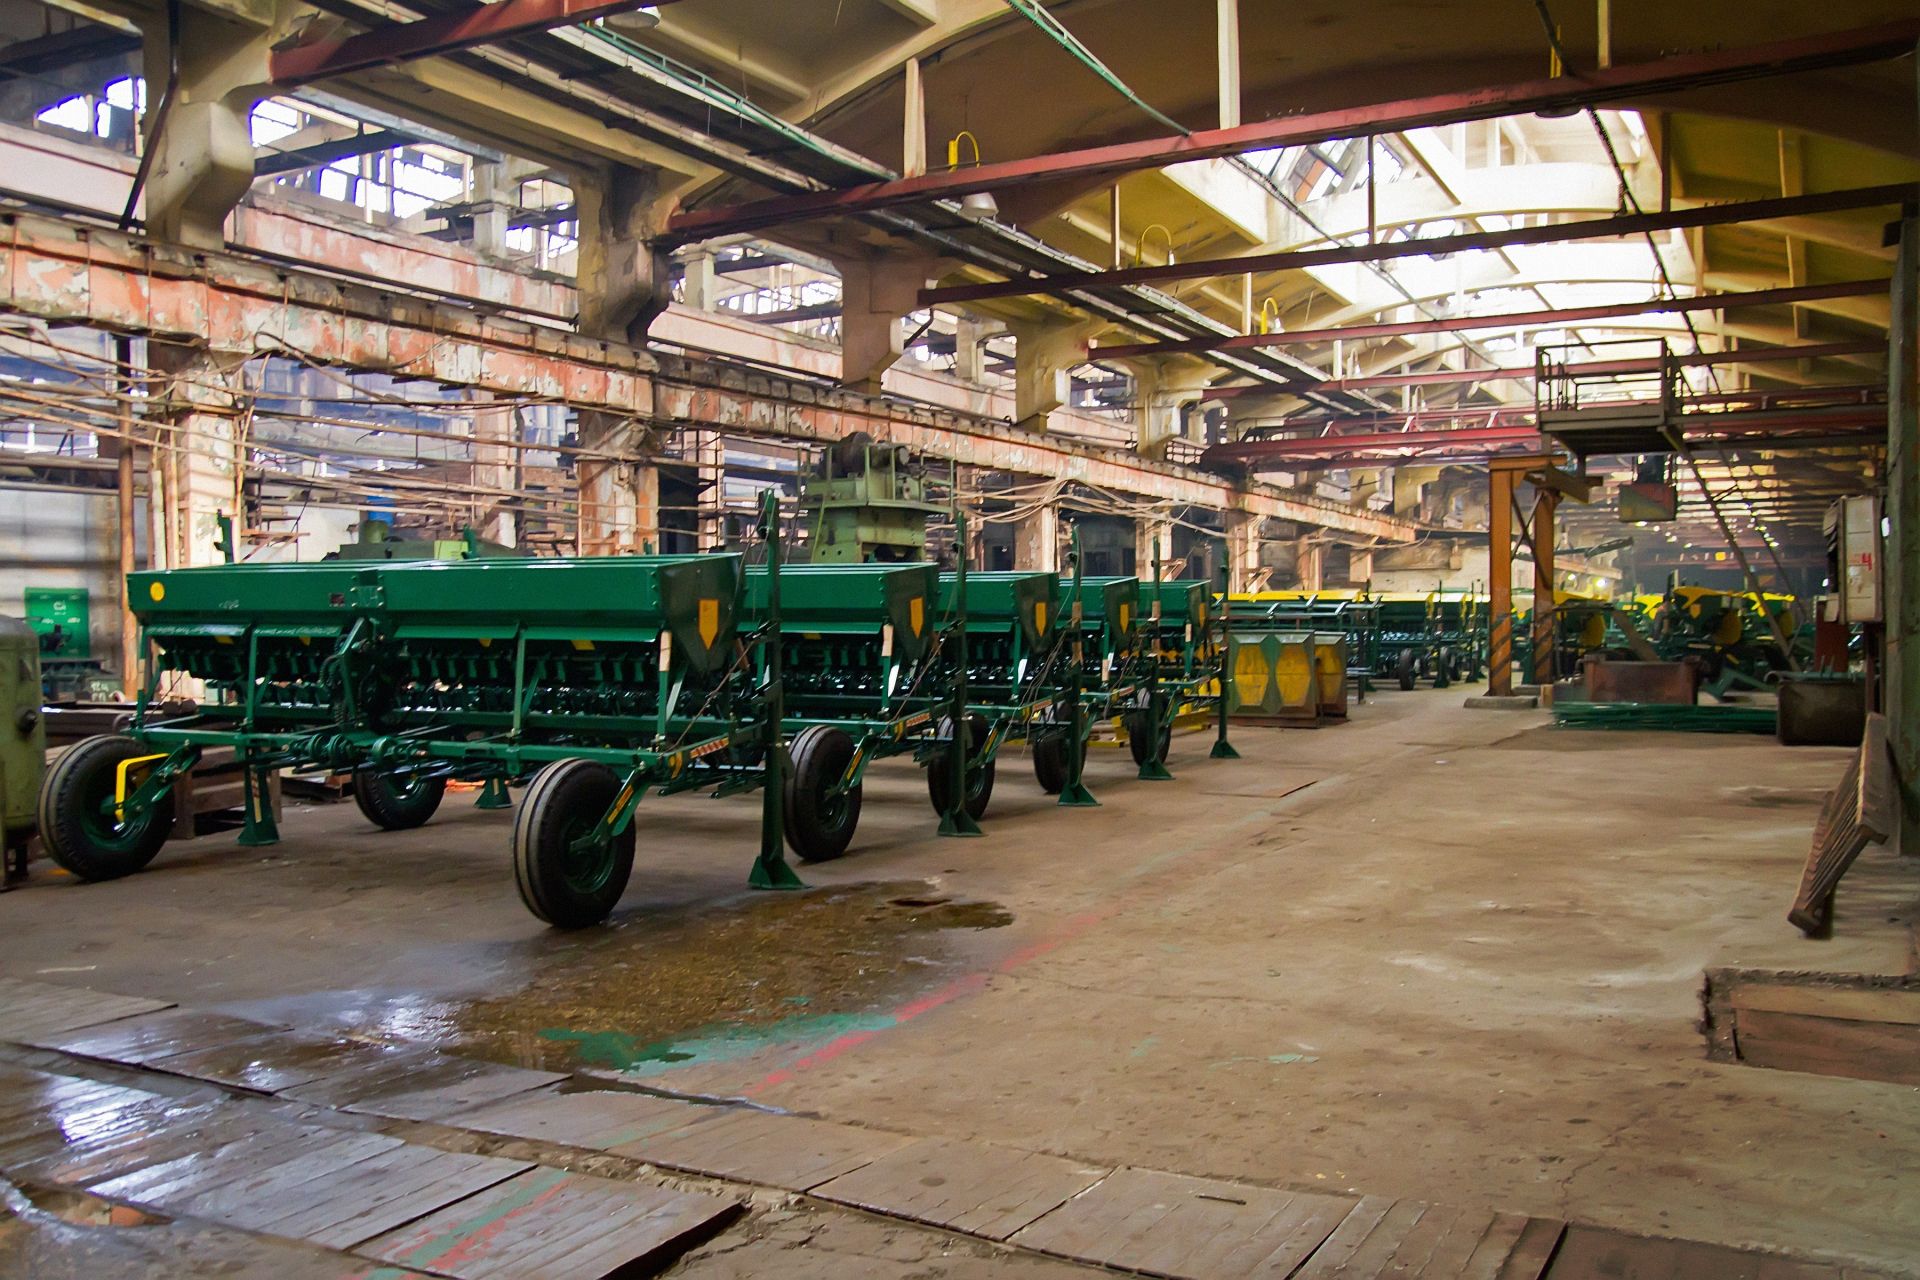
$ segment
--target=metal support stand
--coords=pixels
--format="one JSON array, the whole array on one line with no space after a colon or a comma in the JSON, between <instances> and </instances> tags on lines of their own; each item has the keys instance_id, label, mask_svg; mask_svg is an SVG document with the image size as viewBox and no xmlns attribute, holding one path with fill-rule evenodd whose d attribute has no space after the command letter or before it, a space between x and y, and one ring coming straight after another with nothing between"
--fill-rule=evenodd
<instances>
[{"instance_id":1,"label":"metal support stand","mask_svg":"<svg viewBox=\"0 0 1920 1280\"><path fill-rule=\"evenodd\" d=\"M969 660L967 630L963 622L955 634L955 672L949 721L951 734L944 762L948 775L950 803L940 820L937 833L941 837L969 838L981 836L983 832L968 809L967 767L971 750L967 676ZM968 553L966 517L956 509L955 560L956 569L955 598L963 612L966 598Z\"/></svg>"},{"instance_id":2,"label":"metal support stand","mask_svg":"<svg viewBox=\"0 0 1920 1280\"><path fill-rule=\"evenodd\" d=\"M273 812L271 786L271 768L243 764L243 827L237 842L242 846L255 847L277 844L280 838Z\"/></svg>"},{"instance_id":3,"label":"metal support stand","mask_svg":"<svg viewBox=\"0 0 1920 1280\"><path fill-rule=\"evenodd\" d=\"M1147 626L1140 628L1141 634L1136 642L1151 646L1145 654L1147 671L1147 703L1148 751L1146 761L1139 767L1138 778L1148 781L1174 780L1160 755L1162 727L1170 727L1172 709L1167 698L1160 692L1159 683L1161 654L1160 620L1161 555L1157 538L1153 545L1154 571L1154 599Z\"/></svg>"},{"instance_id":4,"label":"metal support stand","mask_svg":"<svg viewBox=\"0 0 1920 1280\"><path fill-rule=\"evenodd\" d=\"M1070 629L1070 673L1066 697L1068 717L1069 749L1067 754L1068 778L1059 795L1058 805L1071 807L1099 807L1099 803L1084 784L1083 773L1088 741L1090 733L1080 695L1084 666L1084 657L1079 630L1081 619L1081 559L1079 547L1079 530L1075 527L1070 555L1073 567L1071 602L1065 613Z\"/></svg>"},{"instance_id":5,"label":"metal support stand","mask_svg":"<svg viewBox=\"0 0 1920 1280\"><path fill-rule=\"evenodd\" d=\"M5 892L24 885L28 878L28 842L23 837L8 844L5 851L5 864L4 875L0 877L0 892Z\"/></svg>"},{"instance_id":6,"label":"metal support stand","mask_svg":"<svg viewBox=\"0 0 1920 1280\"><path fill-rule=\"evenodd\" d=\"M766 647L766 747L761 846L748 880L750 888L790 891L807 887L784 859L784 782L790 763L782 733L784 706L780 637L781 623L780 590L781 538L777 491L770 488L763 492L761 531L767 550L768 578L768 613L762 642Z\"/></svg>"},{"instance_id":7,"label":"metal support stand","mask_svg":"<svg viewBox=\"0 0 1920 1280\"><path fill-rule=\"evenodd\" d=\"M476 808L482 810L499 810L511 808L512 802L506 780L500 776L486 779L475 804Z\"/></svg>"},{"instance_id":8,"label":"metal support stand","mask_svg":"<svg viewBox=\"0 0 1920 1280\"><path fill-rule=\"evenodd\" d=\"M1218 658L1217 736L1209 754L1212 759L1240 759L1240 754L1229 742L1229 706L1230 672L1228 657L1230 646L1231 581L1230 572L1223 574L1223 583Z\"/></svg>"}]
</instances>

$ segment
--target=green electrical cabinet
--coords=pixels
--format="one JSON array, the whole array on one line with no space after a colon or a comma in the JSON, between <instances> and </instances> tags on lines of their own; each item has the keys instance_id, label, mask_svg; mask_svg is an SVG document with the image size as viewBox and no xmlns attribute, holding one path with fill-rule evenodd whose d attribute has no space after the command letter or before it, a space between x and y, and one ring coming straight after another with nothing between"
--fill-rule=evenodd
<instances>
[{"instance_id":1,"label":"green electrical cabinet","mask_svg":"<svg viewBox=\"0 0 1920 1280\"><path fill-rule=\"evenodd\" d=\"M38 633L28 625L12 618L0 618L0 829L6 853L5 877L8 883L25 876L25 846L37 827L37 799L45 768L45 732L41 708L42 697Z\"/></svg>"},{"instance_id":2,"label":"green electrical cabinet","mask_svg":"<svg viewBox=\"0 0 1920 1280\"><path fill-rule=\"evenodd\" d=\"M88 591L84 588L59 588L29 587L24 592L25 622L39 638L37 648L40 653L71 659L90 658L90 615Z\"/></svg>"}]
</instances>

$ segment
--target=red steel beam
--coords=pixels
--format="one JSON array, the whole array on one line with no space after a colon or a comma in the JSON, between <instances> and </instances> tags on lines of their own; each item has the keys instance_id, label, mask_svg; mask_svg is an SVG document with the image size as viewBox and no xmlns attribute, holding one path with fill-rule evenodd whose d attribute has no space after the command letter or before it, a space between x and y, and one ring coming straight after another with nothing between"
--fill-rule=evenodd
<instances>
[{"instance_id":1,"label":"red steel beam","mask_svg":"<svg viewBox=\"0 0 1920 1280\"><path fill-rule=\"evenodd\" d=\"M471 9L377 28L343 38L298 45L271 53L268 67L273 84L282 90L369 68L437 55L570 25L637 8L649 0L502 0L476 5ZM650 0L654 3L672 3L676 0Z\"/></svg>"},{"instance_id":2,"label":"red steel beam","mask_svg":"<svg viewBox=\"0 0 1920 1280\"><path fill-rule=\"evenodd\" d=\"M816 217L840 215L1067 178L1101 178L1188 161L1456 122L1543 111L1566 112L1582 107L1758 78L1886 60L1913 54L1920 22L1911 20L1767 44L1679 56L1550 78L1268 120L1234 127L1104 146L684 213L669 220L668 235L677 242L748 232Z\"/></svg>"},{"instance_id":3,"label":"red steel beam","mask_svg":"<svg viewBox=\"0 0 1920 1280\"><path fill-rule=\"evenodd\" d=\"M1379 388L1477 383L1535 377L1534 366L1520 366L1373 375L1300 384L1289 388L1262 387L1263 391L1274 393L1334 392ZM1681 367L1756 364L1887 352L1886 342L1858 341L1694 353L1675 356L1672 362ZM1585 362L1564 366L1556 372L1563 375L1591 375L1648 373L1660 371L1663 361L1651 357Z\"/></svg>"},{"instance_id":4,"label":"red steel beam","mask_svg":"<svg viewBox=\"0 0 1920 1280\"><path fill-rule=\"evenodd\" d=\"M1805 286L1699 295L1693 297L1482 315L1465 315L1428 319L1150 343L1091 346L1089 358L1119 358L1139 355L1197 353L1467 331L1546 326L1641 315L1670 314L1792 304L1841 298L1887 294L1890 281L1880 278Z\"/></svg>"},{"instance_id":5,"label":"red steel beam","mask_svg":"<svg viewBox=\"0 0 1920 1280\"><path fill-rule=\"evenodd\" d=\"M1204 452L1202 463L1225 462L1257 463L1285 458L1302 458L1393 449L1477 446L1483 448L1525 444L1538 449L1540 434L1530 425L1418 431L1388 432L1241 442L1212 446Z\"/></svg>"},{"instance_id":6,"label":"red steel beam","mask_svg":"<svg viewBox=\"0 0 1920 1280\"><path fill-rule=\"evenodd\" d=\"M917 303L922 307L1035 295L1059 296L1089 289L1158 284L1171 281L1293 270L1328 265L1438 256L1461 252L1619 236L1901 205L1914 199L1920 190L1913 182L1806 195L1731 202L1603 218L1377 243L1167 263L1121 269L1069 272L997 282L920 290Z\"/></svg>"}]
</instances>

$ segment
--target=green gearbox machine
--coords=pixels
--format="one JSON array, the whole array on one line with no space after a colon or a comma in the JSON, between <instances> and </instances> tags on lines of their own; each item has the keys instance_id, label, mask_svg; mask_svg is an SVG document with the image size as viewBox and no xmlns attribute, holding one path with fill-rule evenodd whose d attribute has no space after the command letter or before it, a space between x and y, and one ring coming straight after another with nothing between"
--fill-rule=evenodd
<instances>
[{"instance_id":1,"label":"green gearbox machine","mask_svg":"<svg viewBox=\"0 0 1920 1280\"><path fill-rule=\"evenodd\" d=\"M248 782L243 844L277 840L265 777L281 767L351 769L366 816L387 830L418 826L434 813L450 778L498 784L532 777L512 830L512 862L521 899L541 919L565 928L603 920L618 900L633 868L635 807L648 791L763 789L760 851L750 882L767 888L799 885L781 853L786 792L778 736L782 718L778 541L771 539L761 625L748 625L740 555L233 565L131 574L128 591L150 652L149 679L129 734L94 737L72 747L50 769L40 796L41 833L53 860L85 880L109 879L143 868L169 835L171 785L210 747L232 747ZM188 716L166 720L153 713L154 691L169 672L205 681L212 696ZM771 493L763 514L763 537L778 527Z\"/></svg>"},{"instance_id":2,"label":"green gearbox machine","mask_svg":"<svg viewBox=\"0 0 1920 1280\"><path fill-rule=\"evenodd\" d=\"M4 844L5 862L0 883L11 884L25 877L27 844L37 828L36 801L45 767L46 736L42 713L42 688L40 666L41 635L30 624L7 617L0 619L0 721L0 844Z\"/></svg>"},{"instance_id":3,"label":"green gearbox machine","mask_svg":"<svg viewBox=\"0 0 1920 1280\"><path fill-rule=\"evenodd\" d=\"M814 563L915 562L925 558L927 520L948 513L948 506L932 500L929 483L936 478L931 461L900 445L875 443L866 432L856 432L824 449L815 465L800 477L800 504L809 521L811 558Z\"/></svg>"}]
</instances>

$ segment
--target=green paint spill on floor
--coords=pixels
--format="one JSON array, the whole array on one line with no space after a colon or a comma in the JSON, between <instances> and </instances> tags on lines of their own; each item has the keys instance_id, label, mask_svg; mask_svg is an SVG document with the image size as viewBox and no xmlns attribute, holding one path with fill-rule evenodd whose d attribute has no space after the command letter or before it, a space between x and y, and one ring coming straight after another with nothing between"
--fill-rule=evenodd
<instances>
[{"instance_id":1,"label":"green paint spill on floor","mask_svg":"<svg viewBox=\"0 0 1920 1280\"><path fill-rule=\"evenodd\" d=\"M668 1039L642 1042L628 1033L612 1030L584 1031L553 1027L540 1032L542 1039L572 1045L581 1065L614 1070L629 1076L645 1078L685 1067L735 1061L785 1044L801 1051L848 1034L885 1029L895 1024L896 1018L888 1012L797 1016L766 1024L717 1024Z\"/></svg>"}]
</instances>

